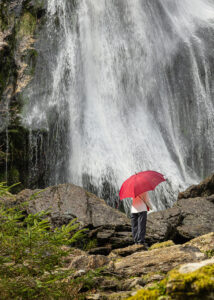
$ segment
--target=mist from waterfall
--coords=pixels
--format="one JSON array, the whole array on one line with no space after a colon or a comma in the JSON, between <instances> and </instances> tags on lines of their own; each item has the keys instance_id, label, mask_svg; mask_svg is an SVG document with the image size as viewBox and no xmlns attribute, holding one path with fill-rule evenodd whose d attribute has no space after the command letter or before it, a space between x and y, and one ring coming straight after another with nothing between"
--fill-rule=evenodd
<instances>
[{"instance_id":1,"label":"mist from waterfall","mask_svg":"<svg viewBox=\"0 0 214 300\"><path fill-rule=\"evenodd\" d=\"M40 38L36 45L39 54L34 78L24 95L27 99L23 112L23 123L34 132L38 129L48 130L50 143L54 155L47 158L51 167L50 184L69 182L94 190L101 196L106 196L108 203L112 205L122 182L135 172L151 169L161 172L168 178L168 182L160 185L151 195L157 209L161 209L172 204L176 198L178 191L210 174L214 169L214 73L214 2L207 0L84 0L79 1L57 0L48 0L46 26L40 33Z\"/></svg>"}]
</instances>

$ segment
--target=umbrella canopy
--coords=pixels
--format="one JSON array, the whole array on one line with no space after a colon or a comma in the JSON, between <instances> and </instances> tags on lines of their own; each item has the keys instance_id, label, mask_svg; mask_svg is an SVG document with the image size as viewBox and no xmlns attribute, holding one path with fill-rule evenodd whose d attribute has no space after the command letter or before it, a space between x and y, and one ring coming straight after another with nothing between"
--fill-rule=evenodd
<instances>
[{"instance_id":1,"label":"umbrella canopy","mask_svg":"<svg viewBox=\"0 0 214 300\"><path fill-rule=\"evenodd\" d=\"M139 195L147 191L154 190L157 185L165 180L164 176L162 174L155 171L147 170L149 171L140 172L128 178L122 185L119 194L121 200L125 198L135 198Z\"/></svg>"}]
</instances>

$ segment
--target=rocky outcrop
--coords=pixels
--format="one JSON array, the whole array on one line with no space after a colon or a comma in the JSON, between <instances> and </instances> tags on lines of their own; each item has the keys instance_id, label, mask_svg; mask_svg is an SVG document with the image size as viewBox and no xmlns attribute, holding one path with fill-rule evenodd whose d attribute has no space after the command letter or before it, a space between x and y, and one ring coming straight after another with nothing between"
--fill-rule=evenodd
<instances>
[{"instance_id":1,"label":"rocky outcrop","mask_svg":"<svg viewBox=\"0 0 214 300\"><path fill-rule=\"evenodd\" d=\"M193 198L200 197L207 197L214 194L214 174L212 174L212 175L208 177L200 183L197 185L193 185L189 187L186 191L179 193L178 197L179 201L181 199ZM213 199L212 201L214 201ZM213 198L214 200L214 197Z\"/></svg>"},{"instance_id":2,"label":"rocky outcrop","mask_svg":"<svg viewBox=\"0 0 214 300\"><path fill-rule=\"evenodd\" d=\"M148 216L147 229L147 240L150 245L159 241L164 241L170 239L177 243L182 243L198 236L205 234L209 232L214 231L214 203L209 200L209 199L205 197L203 198L180 199L173 207L164 211L158 212L153 213Z\"/></svg>"},{"instance_id":3,"label":"rocky outcrop","mask_svg":"<svg viewBox=\"0 0 214 300\"><path fill-rule=\"evenodd\" d=\"M79 187L72 184L64 184L56 186L50 187L43 190L25 190L14 196L13 200L9 200L9 203L17 204L28 201L27 213L35 213L44 210L50 210L50 215L53 225L60 225L65 224L76 217L82 226L90 229L88 237L91 242L89 253L94 254L109 254L111 250L127 246L133 244L131 232L130 220L122 213L110 207L101 199ZM181 199L175 203L173 207L159 212L155 212L148 215L146 240L149 245L160 242L171 240L176 244L182 244L192 239L210 232L214 232L214 201L213 203L214 195L209 196ZM206 180L206 185L212 190L212 175L210 181Z\"/></svg>"},{"instance_id":4,"label":"rocky outcrop","mask_svg":"<svg viewBox=\"0 0 214 300\"><path fill-rule=\"evenodd\" d=\"M199 300L202 299L214 299L214 294L213 290L214 282L214 267L213 260L208 260L201 263L191 264L192 265L196 265L199 267L194 271L190 271L191 267L186 273L181 272L182 267L186 269L187 265L190 266L189 264L183 266L178 270L174 269L168 273L166 277L157 285L153 285L151 289L141 289L131 297L126 300L151 299L164 299L171 300L178 299L176 300L191 299Z\"/></svg>"},{"instance_id":5,"label":"rocky outcrop","mask_svg":"<svg viewBox=\"0 0 214 300\"><path fill-rule=\"evenodd\" d=\"M129 219L122 213L106 205L105 201L86 191L81 187L71 184L62 184L57 186L49 187L43 190L25 190L18 194L16 198L16 202L19 203L26 201L30 201L27 210L28 213L36 213L43 210L50 210L51 221L56 225L61 225L67 223L74 218L78 218L78 221L83 227L91 225L94 227L105 226L124 226L129 225ZM108 239L110 235L110 230L108 235L107 232L105 238Z\"/></svg>"},{"instance_id":6,"label":"rocky outcrop","mask_svg":"<svg viewBox=\"0 0 214 300\"><path fill-rule=\"evenodd\" d=\"M0 53L1 57L0 70L0 96L7 96L8 100L18 101L14 98L25 88L32 78L35 65L35 61L37 53L34 47L35 39L34 35L40 23L45 11L45 6L43 0L19 0L21 1L14 0L8 1L2 0L0 4Z\"/></svg>"},{"instance_id":7,"label":"rocky outcrop","mask_svg":"<svg viewBox=\"0 0 214 300\"><path fill-rule=\"evenodd\" d=\"M202 236L200 236L186 243L188 245L196 247L202 252L207 252L209 256L209 252L212 252L214 249L214 234L213 232Z\"/></svg>"},{"instance_id":8,"label":"rocky outcrop","mask_svg":"<svg viewBox=\"0 0 214 300\"><path fill-rule=\"evenodd\" d=\"M130 246L126 248L113 250L107 258L100 255L90 257L87 253L82 252L78 257L72 256L68 268L74 268L74 278L86 273L90 265L93 270L97 264L103 267L98 277L94 276L94 292L86 295L86 299L127 299L130 295L134 299L158 299L158 296L166 296L170 299L184 299L185 291L189 293L197 299L201 299L201 294L205 295L204 299L213 299L211 298L205 298L212 295L212 287L214 283L214 258L209 258L209 254L214 250L214 233L210 233L202 236L182 245L173 245L172 242L164 243L161 247L148 251L143 250L139 245ZM153 292L154 290L157 297L155 298ZM206 251L202 251L206 247Z\"/></svg>"},{"instance_id":9,"label":"rocky outcrop","mask_svg":"<svg viewBox=\"0 0 214 300\"><path fill-rule=\"evenodd\" d=\"M16 195L5 195L0 200L4 202L6 206L22 206L29 215L45 210L49 210L49 216L54 226L65 224L77 217L82 228L88 228L88 241L91 246L84 250L75 249L65 259L64 270L73 271L68 280L79 283L78 293L86 293L86 299L128 299L157 299L163 295L167 299L182 299L187 292L199 300L202 295L207 296L203 299L212 299L212 292L214 272L213 256L214 252L214 239L213 220L213 206L212 195L179 200L173 207L164 211L151 213L148 218L147 242L154 245L147 252L142 245L132 245L130 220L122 213L110 207L101 199L79 187L72 184L64 184L40 190L25 190ZM91 280L89 285L81 284L86 280ZM200 236L200 232L210 233ZM175 246L174 242L184 243Z\"/></svg>"},{"instance_id":10,"label":"rocky outcrop","mask_svg":"<svg viewBox=\"0 0 214 300\"><path fill-rule=\"evenodd\" d=\"M166 273L177 266L183 263L199 261L205 259L206 255L199 250L198 248L187 245L176 245L170 247L162 248L149 251L144 251L138 252L126 257L120 259L114 263L114 271L119 274L121 274L125 277L129 277L133 275L138 276L146 275L146 274L158 272Z\"/></svg>"},{"instance_id":11,"label":"rocky outcrop","mask_svg":"<svg viewBox=\"0 0 214 300\"><path fill-rule=\"evenodd\" d=\"M49 211L49 215L54 226L65 224L74 219L77 218L82 228L89 228L88 239L93 245L92 249L88 251L92 254L108 254L112 249L125 247L133 243L132 239L130 221L123 213L110 207L101 199L79 187L72 184L62 184L57 186L49 187L43 190L24 190L12 198L5 198L4 202L9 205L16 205L24 202L28 202L28 206L26 208L28 214L30 213L34 214L43 210Z\"/></svg>"},{"instance_id":12,"label":"rocky outcrop","mask_svg":"<svg viewBox=\"0 0 214 300\"><path fill-rule=\"evenodd\" d=\"M214 193L213 195L214 187L214 174L206 179L197 186L193 186L184 192L179 194L179 200L170 208L163 211L151 213L148 217L147 228L147 240L150 245L159 241L172 240L176 243L182 243L201 235L214 231ZM183 194L185 198L181 198ZM191 198L187 198L185 197L191 196Z\"/></svg>"}]
</instances>

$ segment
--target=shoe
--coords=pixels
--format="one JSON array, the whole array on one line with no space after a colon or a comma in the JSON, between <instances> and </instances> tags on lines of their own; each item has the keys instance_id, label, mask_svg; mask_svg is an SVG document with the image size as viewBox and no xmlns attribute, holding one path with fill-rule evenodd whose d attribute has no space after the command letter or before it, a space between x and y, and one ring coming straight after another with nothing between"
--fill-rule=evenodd
<instances>
[{"instance_id":1,"label":"shoe","mask_svg":"<svg viewBox=\"0 0 214 300\"><path fill-rule=\"evenodd\" d=\"M138 242L137 244L140 245L144 246L145 249L148 250L149 246L145 243Z\"/></svg>"},{"instance_id":2,"label":"shoe","mask_svg":"<svg viewBox=\"0 0 214 300\"><path fill-rule=\"evenodd\" d=\"M149 248L148 244L145 243L144 246L147 251Z\"/></svg>"}]
</instances>

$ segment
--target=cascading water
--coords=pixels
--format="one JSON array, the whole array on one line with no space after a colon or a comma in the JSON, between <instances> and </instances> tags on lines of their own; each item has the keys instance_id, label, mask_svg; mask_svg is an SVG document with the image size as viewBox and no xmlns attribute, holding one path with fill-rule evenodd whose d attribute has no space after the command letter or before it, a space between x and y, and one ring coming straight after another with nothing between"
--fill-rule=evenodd
<instances>
[{"instance_id":1,"label":"cascading water","mask_svg":"<svg viewBox=\"0 0 214 300\"><path fill-rule=\"evenodd\" d=\"M108 198L107 202L113 205L112 198L105 194L116 193L124 180L135 172L148 169L159 171L165 175L170 181L159 186L152 194L157 210L169 205L176 199L179 190L211 173L214 168L213 148L214 144L214 76L213 72L214 62L214 5L212 1L206 0L85 0L78 1L64 0L48 0L47 9L47 24L40 33L40 38L36 46L39 53L35 76L24 95L28 100L23 112L23 123L33 130L48 130L49 164L51 171L49 183L70 182L95 190L100 195Z\"/></svg>"}]
</instances>

